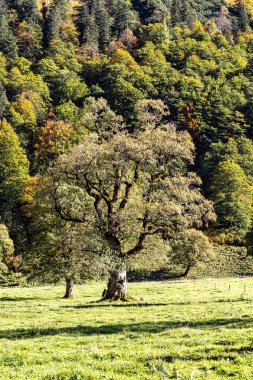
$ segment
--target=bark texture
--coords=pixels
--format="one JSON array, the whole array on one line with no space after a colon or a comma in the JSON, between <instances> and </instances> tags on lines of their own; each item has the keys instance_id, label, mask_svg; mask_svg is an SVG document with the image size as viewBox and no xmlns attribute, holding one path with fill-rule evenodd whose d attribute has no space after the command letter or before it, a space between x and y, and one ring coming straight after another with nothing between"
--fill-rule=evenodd
<instances>
[{"instance_id":1,"label":"bark texture","mask_svg":"<svg viewBox=\"0 0 253 380\"><path fill-rule=\"evenodd\" d=\"M191 267L191 265L189 262L188 264L185 271L182 276L184 277L188 277Z\"/></svg>"},{"instance_id":2,"label":"bark texture","mask_svg":"<svg viewBox=\"0 0 253 380\"><path fill-rule=\"evenodd\" d=\"M66 279L66 292L64 298L69 299L67 298L72 298L74 297L74 293L73 289L74 287L74 283L72 279Z\"/></svg>"},{"instance_id":3,"label":"bark texture","mask_svg":"<svg viewBox=\"0 0 253 380\"><path fill-rule=\"evenodd\" d=\"M102 296L102 300L117 301L115 300L127 301L128 297L127 292L126 271L122 271L118 272L117 271L113 271L111 272L110 273L110 277L107 284L107 288L104 291Z\"/></svg>"}]
</instances>

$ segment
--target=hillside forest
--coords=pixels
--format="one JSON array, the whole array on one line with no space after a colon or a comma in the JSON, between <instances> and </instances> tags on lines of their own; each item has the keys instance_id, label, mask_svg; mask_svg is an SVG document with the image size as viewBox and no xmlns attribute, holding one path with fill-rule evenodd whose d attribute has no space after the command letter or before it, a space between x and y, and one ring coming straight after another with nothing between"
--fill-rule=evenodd
<instances>
[{"instance_id":1,"label":"hillside forest","mask_svg":"<svg viewBox=\"0 0 253 380\"><path fill-rule=\"evenodd\" d=\"M125 269L133 262L139 267L157 263L165 256L182 267L185 276L197 263L212 260L215 247L236 247L247 249L248 257L252 255L253 178L253 0L55 0L49 1L25 0L0 0L0 285L16 285L24 281L67 282L66 297L72 295L73 283L110 274L108 285L103 294L103 299L127 298Z\"/></svg>"}]
</instances>

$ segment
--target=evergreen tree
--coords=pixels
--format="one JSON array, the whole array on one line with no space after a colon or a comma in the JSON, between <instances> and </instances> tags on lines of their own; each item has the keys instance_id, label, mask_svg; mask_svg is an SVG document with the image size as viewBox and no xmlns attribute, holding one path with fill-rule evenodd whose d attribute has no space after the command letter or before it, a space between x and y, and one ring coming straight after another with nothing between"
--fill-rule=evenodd
<instances>
[{"instance_id":1,"label":"evergreen tree","mask_svg":"<svg viewBox=\"0 0 253 380\"><path fill-rule=\"evenodd\" d=\"M171 12L170 10L171 16L172 27L173 26L174 26L180 23L181 23L182 19L181 14L181 1L179 0L172 0L171 7Z\"/></svg>"},{"instance_id":2,"label":"evergreen tree","mask_svg":"<svg viewBox=\"0 0 253 380\"><path fill-rule=\"evenodd\" d=\"M94 8L90 9L89 5L85 3L84 4L79 20L80 39L82 44L93 44L98 47L99 41L99 29L97 24L95 15Z\"/></svg>"},{"instance_id":3,"label":"evergreen tree","mask_svg":"<svg viewBox=\"0 0 253 380\"><path fill-rule=\"evenodd\" d=\"M4 0L0 0L0 51L10 58L14 58L17 54L17 48L16 43L13 32L12 31L10 27L8 10L6 7Z\"/></svg>"},{"instance_id":4,"label":"evergreen tree","mask_svg":"<svg viewBox=\"0 0 253 380\"><path fill-rule=\"evenodd\" d=\"M238 16L238 25L240 30L245 31L248 29L249 25L249 19L246 8L245 9L245 5L243 1L244 0L238 0L236 1L236 5Z\"/></svg>"},{"instance_id":5,"label":"evergreen tree","mask_svg":"<svg viewBox=\"0 0 253 380\"><path fill-rule=\"evenodd\" d=\"M134 10L137 11L142 24L147 24L151 23L162 22L165 17L169 16L170 12L170 6L171 0L132 0L131 2Z\"/></svg>"},{"instance_id":6,"label":"evergreen tree","mask_svg":"<svg viewBox=\"0 0 253 380\"><path fill-rule=\"evenodd\" d=\"M191 5L190 0L182 0L181 3L182 4L181 6L182 18L184 22L184 24L188 26L188 27L192 27L193 23L197 17L194 9Z\"/></svg>"},{"instance_id":7,"label":"evergreen tree","mask_svg":"<svg viewBox=\"0 0 253 380\"><path fill-rule=\"evenodd\" d=\"M127 4L125 0L118 0L117 3L114 18L114 31L118 37L118 35L119 35L126 29L130 26L130 23L131 19L129 6Z\"/></svg>"},{"instance_id":8,"label":"evergreen tree","mask_svg":"<svg viewBox=\"0 0 253 380\"><path fill-rule=\"evenodd\" d=\"M6 114L7 109L8 105L8 101L4 87L1 81L0 82L0 119L1 121Z\"/></svg>"},{"instance_id":9,"label":"evergreen tree","mask_svg":"<svg viewBox=\"0 0 253 380\"><path fill-rule=\"evenodd\" d=\"M106 9L104 0L98 0L94 1L94 10L96 21L97 27L98 25L99 35L99 46L102 50L109 44L110 40L110 17Z\"/></svg>"},{"instance_id":10,"label":"evergreen tree","mask_svg":"<svg viewBox=\"0 0 253 380\"><path fill-rule=\"evenodd\" d=\"M54 39L56 39L60 38L60 36L61 26L64 19L66 10L67 0L54 0L50 5L48 12L48 13L45 24L45 37L47 44Z\"/></svg>"},{"instance_id":11,"label":"evergreen tree","mask_svg":"<svg viewBox=\"0 0 253 380\"><path fill-rule=\"evenodd\" d=\"M17 11L18 18L19 22L26 21L29 23L38 23L39 19L38 2L37 0L7 0L8 7Z\"/></svg>"}]
</instances>

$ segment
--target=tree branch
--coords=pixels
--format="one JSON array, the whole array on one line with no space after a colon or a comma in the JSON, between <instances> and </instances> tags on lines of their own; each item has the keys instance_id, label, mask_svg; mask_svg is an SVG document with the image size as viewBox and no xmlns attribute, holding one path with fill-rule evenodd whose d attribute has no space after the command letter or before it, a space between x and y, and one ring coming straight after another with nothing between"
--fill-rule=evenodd
<instances>
[{"instance_id":1,"label":"tree branch","mask_svg":"<svg viewBox=\"0 0 253 380\"><path fill-rule=\"evenodd\" d=\"M53 198L54 203L54 208L56 212L60 217L62 220L70 222L84 223L86 220L85 221L85 217L84 213L82 217L76 217L65 214L62 208L56 193L57 189L57 187L54 192L51 192L51 194Z\"/></svg>"},{"instance_id":2,"label":"tree branch","mask_svg":"<svg viewBox=\"0 0 253 380\"><path fill-rule=\"evenodd\" d=\"M139 172L141 165L141 163L137 163L135 169L133 178L132 182L126 182L125 185L126 185L125 189L125 193L123 198L121 202L119 207L120 209L124 209L129 199L130 191L134 183L136 183L139 177Z\"/></svg>"}]
</instances>

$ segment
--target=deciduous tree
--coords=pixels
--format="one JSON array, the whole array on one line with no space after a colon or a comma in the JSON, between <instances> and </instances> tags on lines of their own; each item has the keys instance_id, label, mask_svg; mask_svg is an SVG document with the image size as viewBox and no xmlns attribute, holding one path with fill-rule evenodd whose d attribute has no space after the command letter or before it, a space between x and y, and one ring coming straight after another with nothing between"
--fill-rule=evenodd
<instances>
[{"instance_id":1,"label":"deciduous tree","mask_svg":"<svg viewBox=\"0 0 253 380\"><path fill-rule=\"evenodd\" d=\"M102 238L106 243L114 259L114 264L110 271L110 278L102 298L111 300L118 299L127 300L125 264L128 258L139 253L143 249L146 239L151 235L159 235L166 239L173 236L175 232L191 228L199 228L207 225L214 217L211 203L204 199L199 189L200 179L193 173L186 173L187 164L193 164L194 154L194 148L190 137L187 132L179 131L175 125L161 123L160 110L162 106L160 102L157 107L152 103L152 111L156 113L154 118L149 117L150 123L141 124L139 130L132 134L120 130L104 136L98 133L89 134L81 144L73 148L70 153L61 157L56 165L49 173L52 179L52 186L51 191L52 201L60 214L67 219L81 223L85 221L86 215L74 214L61 207L61 199L57 191L58 186L68 186L73 185L86 194L93 200L93 208ZM74 205L70 206L73 211ZM140 103L139 110L142 108Z\"/></svg>"},{"instance_id":2,"label":"deciduous tree","mask_svg":"<svg viewBox=\"0 0 253 380\"><path fill-rule=\"evenodd\" d=\"M199 263L203 262L207 262L211 260L213 255L213 248L207 237L200 231L190 229L176 234L170 242L170 245L172 249L172 260L176 263L185 265L185 270L182 276L187 277L191 269Z\"/></svg>"}]
</instances>

